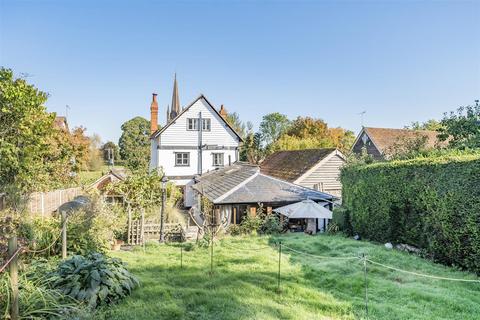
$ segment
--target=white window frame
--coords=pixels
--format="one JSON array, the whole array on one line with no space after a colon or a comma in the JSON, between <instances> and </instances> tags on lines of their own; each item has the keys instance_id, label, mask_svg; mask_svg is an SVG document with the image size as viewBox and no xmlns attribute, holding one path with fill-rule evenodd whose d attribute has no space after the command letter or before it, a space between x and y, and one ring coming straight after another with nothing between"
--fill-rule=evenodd
<instances>
[{"instance_id":1,"label":"white window frame","mask_svg":"<svg viewBox=\"0 0 480 320\"><path fill-rule=\"evenodd\" d=\"M199 129L199 118L187 118L187 121L186 126L188 131L198 131ZM211 119L209 118L202 118L202 131L211 131Z\"/></svg>"},{"instance_id":2,"label":"white window frame","mask_svg":"<svg viewBox=\"0 0 480 320\"><path fill-rule=\"evenodd\" d=\"M190 164L190 152L174 152L175 162L175 166L178 167L188 167ZM180 157L180 158L178 157L179 155Z\"/></svg>"},{"instance_id":3,"label":"white window frame","mask_svg":"<svg viewBox=\"0 0 480 320\"><path fill-rule=\"evenodd\" d=\"M211 131L211 119L207 118L202 118L202 131Z\"/></svg>"},{"instance_id":4,"label":"white window frame","mask_svg":"<svg viewBox=\"0 0 480 320\"><path fill-rule=\"evenodd\" d=\"M192 131L198 131L199 126L198 128L199 119L197 118L187 118L187 130Z\"/></svg>"},{"instance_id":5,"label":"white window frame","mask_svg":"<svg viewBox=\"0 0 480 320\"><path fill-rule=\"evenodd\" d=\"M224 153L212 153L212 165L215 167L223 167L224 165ZM220 160L222 161L217 161ZM220 158L217 158L218 157Z\"/></svg>"}]
</instances>

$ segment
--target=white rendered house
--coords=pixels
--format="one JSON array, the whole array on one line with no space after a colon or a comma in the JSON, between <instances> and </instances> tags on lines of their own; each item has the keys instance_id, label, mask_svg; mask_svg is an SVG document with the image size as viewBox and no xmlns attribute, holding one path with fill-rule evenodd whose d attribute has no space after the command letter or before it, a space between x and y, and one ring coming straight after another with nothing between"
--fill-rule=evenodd
<instances>
[{"instance_id":1,"label":"white rendered house","mask_svg":"<svg viewBox=\"0 0 480 320\"><path fill-rule=\"evenodd\" d=\"M167 123L162 129L157 129L155 125L158 121L158 104L156 100L156 94L154 94L151 109L151 122L152 126L150 170L161 170L169 180L180 186L184 186L184 207L190 207L194 204L194 193L191 187L193 185L195 176L230 165L239 160L239 147L242 139L225 120L226 112L223 106L218 112L205 96L201 95L186 107L180 109L176 79L175 79L171 110L167 108Z\"/></svg>"}]
</instances>

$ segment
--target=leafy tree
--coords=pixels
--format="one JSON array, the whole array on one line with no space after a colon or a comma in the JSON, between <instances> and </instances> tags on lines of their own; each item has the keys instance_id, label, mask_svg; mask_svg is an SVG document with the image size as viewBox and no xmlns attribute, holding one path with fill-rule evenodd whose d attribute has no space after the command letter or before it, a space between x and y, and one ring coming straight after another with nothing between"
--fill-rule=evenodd
<instances>
[{"instance_id":1,"label":"leafy tree","mask_svg":"<svg viewBox=\"0 0 480 320\"><path fill-rule=\"evenodd\" d=\"M44 105L48 97L46 93L40 91L32 85L28 84L24 79L15 78L11 69L0 68L0 192L6 192L8 196L20 195L13 202L17 203L20 198L24 199L26 195L33 191L46 190L50 188L70 183L73 179L74 166L71 160L74 155L73 147L69 142L68 133L53 126L55 114L47 112Z\"/></svg>"},{"instance_id":2,"label":"leafy tree","mask_svg":"<svg viewBox=\"0 0 480 320\"><path fill-rule=\"evenodd\" d=\"M127 121L121 126L122 134L119 141L120 155L126 161L126 165L133 170L139 170L148 168L150 156L150 122L141 117L136 117Z\"/></svg>"},{"instance_id":3,"label":"leafy tree","mask_svg":"<svg viewBox=\"0 0 480 320\"><path fill-rule=\"evenodd\" d=\"M236 131L244 141L240 147L239 154L240 161L248 161L252 157L254 153L258 151L256 148L256 145L254 149L251 148L255 146L252 144L253 134L253 124L250 122L243 122L240 118L239 114L235 112L227 114L226 120Z\"/></svg>"},{"instance_id":4,"label":"leafy tree","mask_svg":"<svg viewBox=\"0 0 480 320\"><path fill-rule=\"evenodd\" d=\"M438 121L434 119L430 119L425 122L422 123L417 121L416 122L412 122L410 126L406 126L405 128L407 129L420 130L426 130L437 131L441 129L442 128L442 124Z\"/></svg>"},{"instance_id":5,"label":"leafy tree","mask_svg":"<svg viewBox=\"0 0 480 320\"><path fill-rule=\"evenodd\" d=\"M262 137L260 132L254 133L250 129L250 131L246 138L244 142L245 154L247 161L254 164L259 164L265 157L265 150L262 146Z\"/></svg>"},{"instance_id":6,"label":"leafy tree","mask_svg":"<svg viewBox=\"0 0 480 320\"><path fill-rule=\"evenodd\" d=\"M132 208L147 208L161 205L162 193L162 183L161 181L163 174L155 172L148 173L145 171L137 171L130 175L124 180L114 184L111 184L107 187L108 191L118 195L122 195L128 205ZM181 193L173 182L168 182L166 186L166 191L167 205L174 206L181 197Z\"/></svg>"},{"instance_id":7,"label":"leafy tree","mask_svg":"<svg viewBox=\"0 0 480 320\"><path fill-rule=\"evenodd\" d=\"M104 163L103 160L102 152L101 147L101 137L97 134L93 134L93 135L89 137L89 150L88 165L88 169L91 171L96 171L100 169Z\"/></svg>"},{"instance_id":8,"label":"leafy tree","mask_svg":"<svg viewBox=\"0 0 480 320\"><path fill-rule=\"evenodd\" d=\"M246 124L241 120L239 114L235 112L231 113L227 113L226 120L232 127L240 136L243 140L246 136L247 132L248 123Z\"/></svg>"},{"instance_id":9,"label":"leafy tree","mask_svg":"<svg viewBox=\"0 0 480 320\"><path fill-rule=\"evenodd\" d=\"M113 142L112 141L108 141L101 147L103 155L103 159L106 161L110 160L109 159L109 152L113 152L113 156L115 161L121 160L120 159L120 155L118 146ZM108 151L111 150L113 151Z\"/></svg>"},{"instance_id":10,"label":"leafy tree","mask_svg":"<svg viewBox=\"0 0 480 320\"><path fill-rule=\"evenodd\" d=\"M271 113L263 116L262 120L260 124L260 132L263 138L263 142L267 148L278 140L280 136L284 134L290 125L290 121L287 116L277 112Z\"/></svg>"},{"instance_id":11,"label":"leafy tree","mask_svg":"<svg viewBox=\"0 0 480 320\"><path fill-rule=\"evenodd\" d=\"M453 148L463 149L470 148L480 148L480 105L478 100L476 100L474 105L463 106L449 113L445 113L443 118L441 121L442 128L439 129L440 132L439 137L441 141L449 141L449 146Z\"/></svg>"},{"instance_id":12,"label":"leafy tree","mask_svg":"<svg viewBox=\"0 0 480 320\"><path fill-rule=\"evenodd\" d=\"M351 131L340 128L329 128L326 122L321 119L316 119L309 117L298 117L289 127L286 131L274 144L272 148L274 150L294 150L314 148L319 148L336 147L343 151L349 150L354 140L354 135Z\"/></svg>"}]
</instances>

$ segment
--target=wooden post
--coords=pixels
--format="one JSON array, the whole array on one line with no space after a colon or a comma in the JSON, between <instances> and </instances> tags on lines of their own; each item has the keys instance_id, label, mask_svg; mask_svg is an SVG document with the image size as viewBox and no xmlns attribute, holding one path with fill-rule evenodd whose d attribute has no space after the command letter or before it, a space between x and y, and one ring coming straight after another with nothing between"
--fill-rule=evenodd
<instances>
[{"instance_id":1,"label":"wooden post","mask_svg":"<svg viewBox=\"0 0 480 320\"><path fill-rule=\"evenodd\" d=\"M62 259L66 259L67 257L67 215L65 211L63 211L61 212L62 222Z\"/></svg>"},{"instance_id":2,"label":"wooden post","mask_svg":"<svg viewBox=\"0 0 480 320\"><path fill-rule=\"evenodd\" d=\"M280 293L280 288L281 270L281 260L282 248L282 244L280 240L279 245L279 252L278 269L277 289L277 292Z\"/></svg>"},{"instance_id":3,"label":"wooden post","mask_svg":"<svg viewBox=\"0 0 480 320\"><path fill-rule=\"evenodd\" d=\"M141 241L142 245L144 245L145 241L144 235L145 231L144 225L145 223L145 211L143 207L141 210Z\"/></svg>"},{"instance_id":4,"label":"wooden post","mask_svg":"<svg viewBox=\"0 0 480 320\"><path fill-rule=\"evenodd\" d=\"M272 212L272 207L268 206L267 207L267 215L270 215Z\"/></svg>"},{"instance_id":5,"label":"wooden post","mask_svg":"<svg viewBox=\"0 0 480 320\"><path fill-rule=\"evenodd\" d=\"M10 315L12 320L19 320L19 299L18 276L18 254L14 257L9 266L10 276L11 289L12 293L12 302L11 306ZM16 252L18 248L17 240L17 236L12 236L8 242L8 251L9 257L13 256Z\"/></svg>"},{"instance_id":6,"label":"wooden post","mask_svg":"<svg viewBox=\"0 0 480 320\"><path fill-rule=\"evenodd\" d=\"M129 202L128 205L128 234L127 238L128 240L128 244L132 244L133 240L132 231L132 220L131 207Z\"/></svg>"},{"instance_id":7,"label":"wooden post","mask_svg":"<svg viewBox=\"0 0 480 320\"><path fill-rule=\"evenodd\" d=\"M235 224L236 226L237 222L237 216L236 218L237 214L237 208L235 207L233 207L233 224Z\"/></svg>"},{"instance_id":8,"label":"wooden post","mask_svg":"<svg viewBox=\"0 0 480 320\"><path fill-rule=\"evenodd\" d=\"M366 319L368 319L368 291L367 272L367 258L365 254L363 254L364 273L365 291L365 309Z\"/></svg>"},{"instance_id":9,"label":"wooden post","mask_svg":"<svg viewBox=\"0 0 480 320\"><path fill-rule=\"evenodd\" d=\"M250 207L250 213L251 217L255 217L256 215L256 210L257 208L253 206L254 207Z\"/></svg>"}]
</instances>

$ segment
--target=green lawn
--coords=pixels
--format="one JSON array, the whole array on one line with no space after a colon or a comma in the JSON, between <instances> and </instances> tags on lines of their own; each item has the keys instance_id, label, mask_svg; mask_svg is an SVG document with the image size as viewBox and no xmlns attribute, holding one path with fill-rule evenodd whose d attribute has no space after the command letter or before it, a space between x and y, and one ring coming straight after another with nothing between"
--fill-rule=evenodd
<instances>
[{"instance_id":1,"label":"green lawn","mask_svg":"<svg viewBox=\"0 0 480 320\"><path fill-rule=\"evenodd\" d=\"M283 249L281 270L281 294L277 293L278 250L271 245L277 240L272 237L233 237L218 241L214 248L214 273L210 275L209 248L196 248L183 254L183 269L180 268L180 248L168 245L148 245L145 251L119 252L114 254L128 263L130 270L141 280L141 287L135 290L132 295L120 303L97 312L94 319L354 319L365 318L363 262L359 260L339 260L308 258ZM480 319L480 283L451 282L422 278L368 265L368 277L369 319ZM388 250L382 246L360 241L356 241L338 236L291 234L280 237L282 243L296 249L319 255L338 256L357 256L365 253L370 259L405 269L449 277L475 279L474 275L454 270L404 253Z\"/></svg>"},{"instance_id":2,"label":"green lawn","mask_svg":"<svg viewBox=\"0 0 480 320\"><path fill-rule=\"evenodd\" d=\"M82 171L78 173L80 185L88 185L94 182L104 174L105 174L110 171L110 166L106 165L103 165L99 170L95 171ZM116 166L115 168L122 168L124 167L120 167Z\"/></svg>"}]
</instances>

